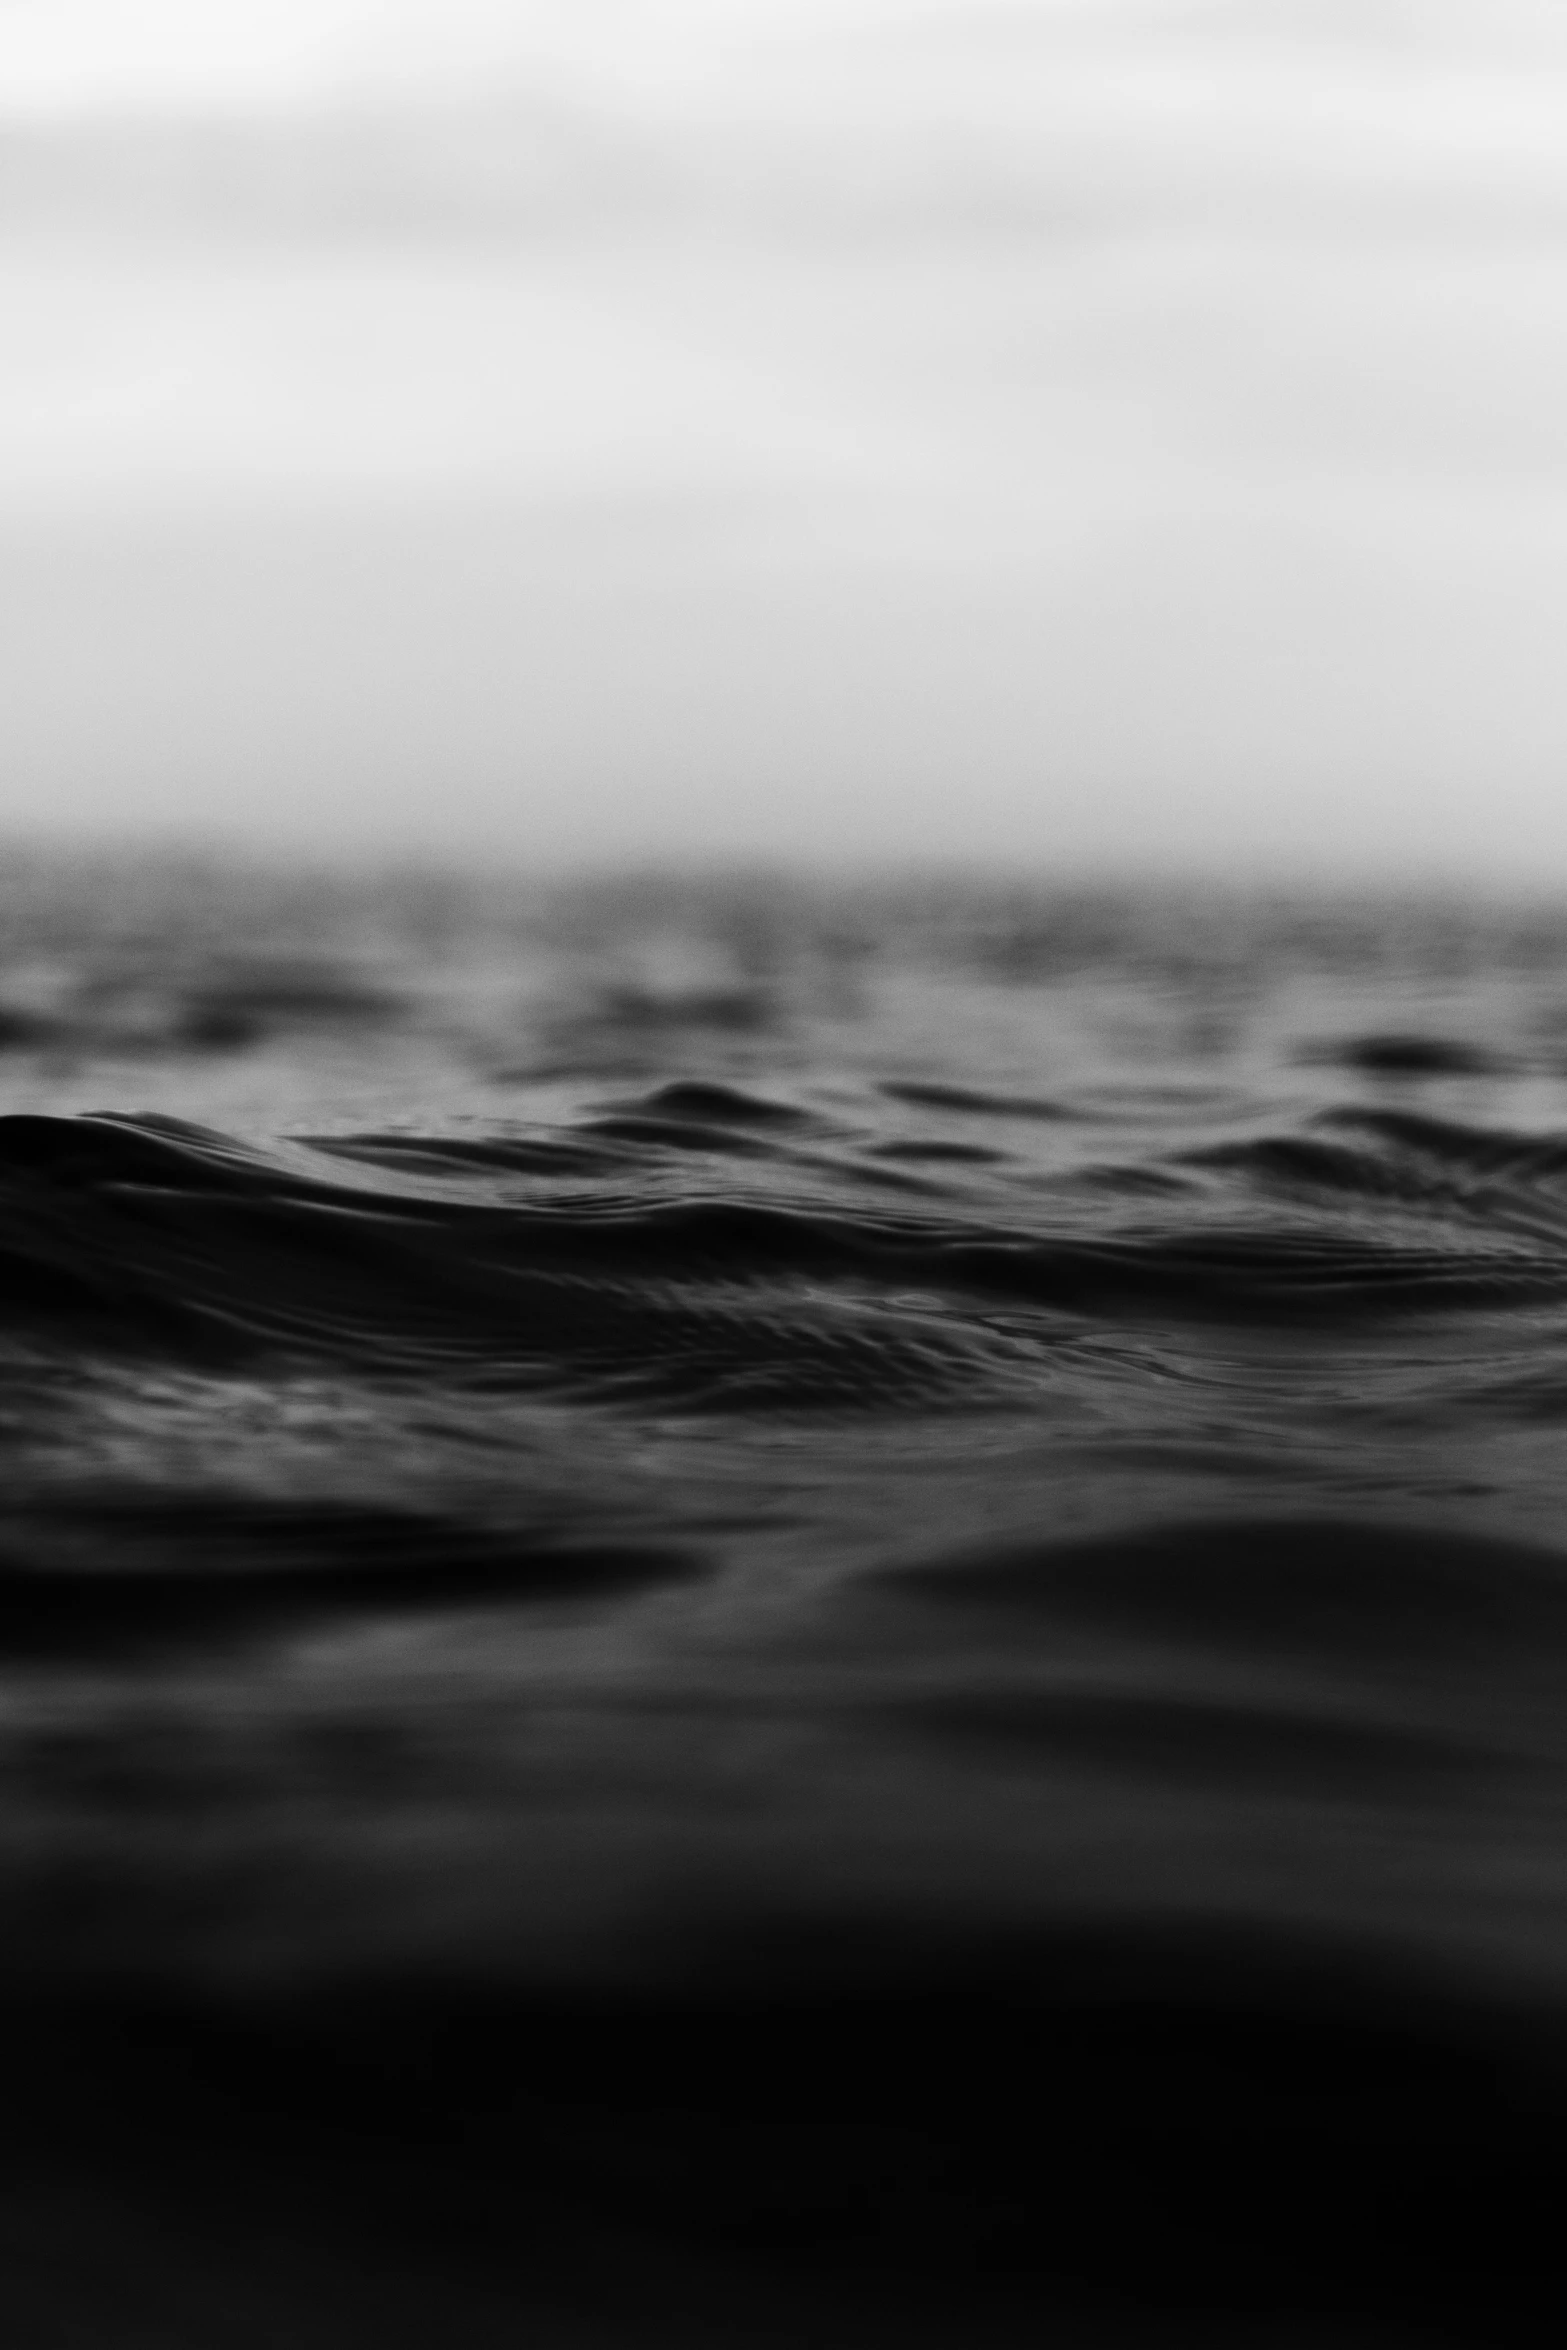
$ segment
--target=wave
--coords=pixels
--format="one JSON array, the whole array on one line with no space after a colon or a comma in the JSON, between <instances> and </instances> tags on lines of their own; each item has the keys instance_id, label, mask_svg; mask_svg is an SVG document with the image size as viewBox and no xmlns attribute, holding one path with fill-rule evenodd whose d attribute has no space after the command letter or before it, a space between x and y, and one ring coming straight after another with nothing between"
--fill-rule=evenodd
<instances>
[{"instance_id":1,"label":"wave","mask_svg":"<svg viewBox=\"0 0 1567 2350\"><path fill-rule=\"evenodd\" d=\"M1509 1065L1505 1058L1466 1040L1425 1032L1373 1032L1319 1047L1302 1058L1319 1060L1369 1075L1403 1077L1493 1076L1504 1072Z\"/></svg>"},{"instance_id":2,"label":"wave","mask_svg":"<svg viewBox=\"0 0 1567 2350\"><path fill-rule=\"evenodd\" d=\"M567 1600L581 1604L689 1582L708 1571L696 1553L646 1541L595 1542L551 1528L487 1524L482 1516L342 1503L277 1502L252 1494L225 1496L155 1493L53 1502L39 1517L13 1516L0 1555L0 1645L11 1659L68 1659L211 1649L373 1617L379 1621L518 1609Z\"/></svg>"},{"instance_id":3,"label":"wave","mask_svg":"<svg viewBox=\"0 0 1567 2350\"><path fill-rule=\"evenodd\" d=\"M0 1120L0 1254L12 1332L79 1348L148 1350L206 1361L276 1355L353 1364L381 1377L449 1377L719 1409L894 1407L1026 1395L1066 1339L1093 1325L1367 1325L1398 1316L1552 1307L1567 1302L1567 1143L1364 1110L1333 1112L1304 1132L1269 1135L1124 1167L1088 1166L1008 1189L987 1159L955 1162L947 1186L867 1206L860 1176L887 1139L725 1087L669 1086L554 1131L340 1136L263 1148L168 1118L14 1116Z\"/></svg>"},{"instance_id":4,"label":"wave","mask_svg":"<svg viewBox=\"0 0 1567 2350\"><path fill-rule=\"evenodd\" d=\"M1287 1521L1203 1521L1129 1530L1093 1540L996 1546L885 1570L881 1580L901 1597L964 1616L999 1614L1003 1620L1090 1624L1117 1632L1236 1649L1246 1655L1321 1655L1367 1667L1391 1661L1402 1671L1414 1657L1481 1655L1500 1646L1567 1652L1567 1558L1542 1546L1426 1527L1306 1517Z\"/></svg>"}]
</instances>

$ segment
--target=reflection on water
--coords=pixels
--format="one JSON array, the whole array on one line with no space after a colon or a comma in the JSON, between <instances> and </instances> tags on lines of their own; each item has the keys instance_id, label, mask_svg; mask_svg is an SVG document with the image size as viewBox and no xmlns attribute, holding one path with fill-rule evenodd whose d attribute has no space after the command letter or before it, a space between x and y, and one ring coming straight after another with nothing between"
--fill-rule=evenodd
<instances>
[{"instance_id":1,"label":"reflection on water","mask_svg":"<svg viewBox=\"0 0 1567 2350\"><path fill-rule=\"evenodd\" d=\"M1567 1400L1567 928L1534 909L1031 895L998 887L646 880L576 889L133 868L115 875L19 860L0 905L0 1399L9 1463L0 1521L1 1724L17 2321L50 2341L463 2341L792 2340L1520 2340L1552 2257L1567 1962L1567 1573L1558 1418ZM60 2248L80 2224L115 2281L89 2287Z\"/></svg>"}]
</instances>

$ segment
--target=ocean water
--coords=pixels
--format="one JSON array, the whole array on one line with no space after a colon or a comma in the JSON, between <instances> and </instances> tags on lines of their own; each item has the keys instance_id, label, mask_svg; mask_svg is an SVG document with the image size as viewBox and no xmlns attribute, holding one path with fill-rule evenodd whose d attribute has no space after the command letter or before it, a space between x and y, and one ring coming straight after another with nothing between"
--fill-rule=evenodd
<instances>
[{"instance_id":1,"label":"ocean water","mask_svg":"<svg viewBox=\"0 0 1567 2350\"><path fill-rule=\"evenodd\" d=\"M1548 907L759 877L556 885L408 872L367 878L31 858L0 885L0 1751L6 2106L0 2300L15 2344L726 2343L1390 2344L1551 2340L1567 2040L1567 915Z\"/></svg>"}]
</instances>

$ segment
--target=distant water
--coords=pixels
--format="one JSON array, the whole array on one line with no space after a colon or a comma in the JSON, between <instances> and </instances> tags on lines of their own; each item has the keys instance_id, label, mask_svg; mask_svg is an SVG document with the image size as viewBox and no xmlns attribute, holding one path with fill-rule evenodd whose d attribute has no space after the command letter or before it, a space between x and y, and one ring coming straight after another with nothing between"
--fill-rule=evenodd
<instances>
[{"instance_id":1,"label":"distant water","mask_svg":"<svg viewBox=\"0 0 1567 2350\"><path fill-rule=\"evenodd\" d=\"M1533 909L753 881L536 889L413 875L371 882L18 862L0 890L0 1628L9 2197L0 2254L17 2342L261 2344L595 2342L1513 2342L1557 2279L1567 2007L1567 915Z\"/></svg>"}]
</instances>

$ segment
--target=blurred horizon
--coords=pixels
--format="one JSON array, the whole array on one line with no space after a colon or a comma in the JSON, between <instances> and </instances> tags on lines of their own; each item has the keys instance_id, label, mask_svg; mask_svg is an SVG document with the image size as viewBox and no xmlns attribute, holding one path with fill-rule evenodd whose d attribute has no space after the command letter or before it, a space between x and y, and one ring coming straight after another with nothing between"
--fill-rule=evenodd
<instances>
[{"instance_id":1,"label":"blurred horizon","mask_svg":"<svg viewBox=\"0 0 1567 2350\"><path fill-rule=\"evenodd\" d=\"M1169 919L1179 926L1289 919L1375 925L1386 920L1462 927L1523 920L1567 954L1567 882L1560 874L1503 868L1460 872L1412 859L1404 869L1156 861L1108 852L1098 860L931 852L799 853L680 848L661 855L535 855L524 845L436 844L327 834L309 841L222 828L105 824L88 830L0 827L0 933L24 931L33 920L124 919L130 928L177 931L194 912L219 936L237 906L265 925L295 909L362 910L373 920L378 904L442 907L442 921L485 927L592 919L600 912L658 927L741 913L759 920L861 910L872 919L947 924L1025 912L1044 921L1084 914L1135 924Z\"/></svg>"},{"instance_id":2,"label":"blurred horizon","mask_svg":"<svg viewBox=\"0 0 1567 2350\"><path fill-rule=\"evenodd\" d=\"M1032 874L1151 873L1567 887L1567 717L1556 674L1567 557L1567 21L1540 0L837 0L666 0L198 8L191 0L7 0L0 7L0 279L11 357L0 386L0 568L9 746L0 827L17 837L213 840L260 852L483 858L564 870L655 862L1022 865Z\"/></svg>"}]
</instances>

